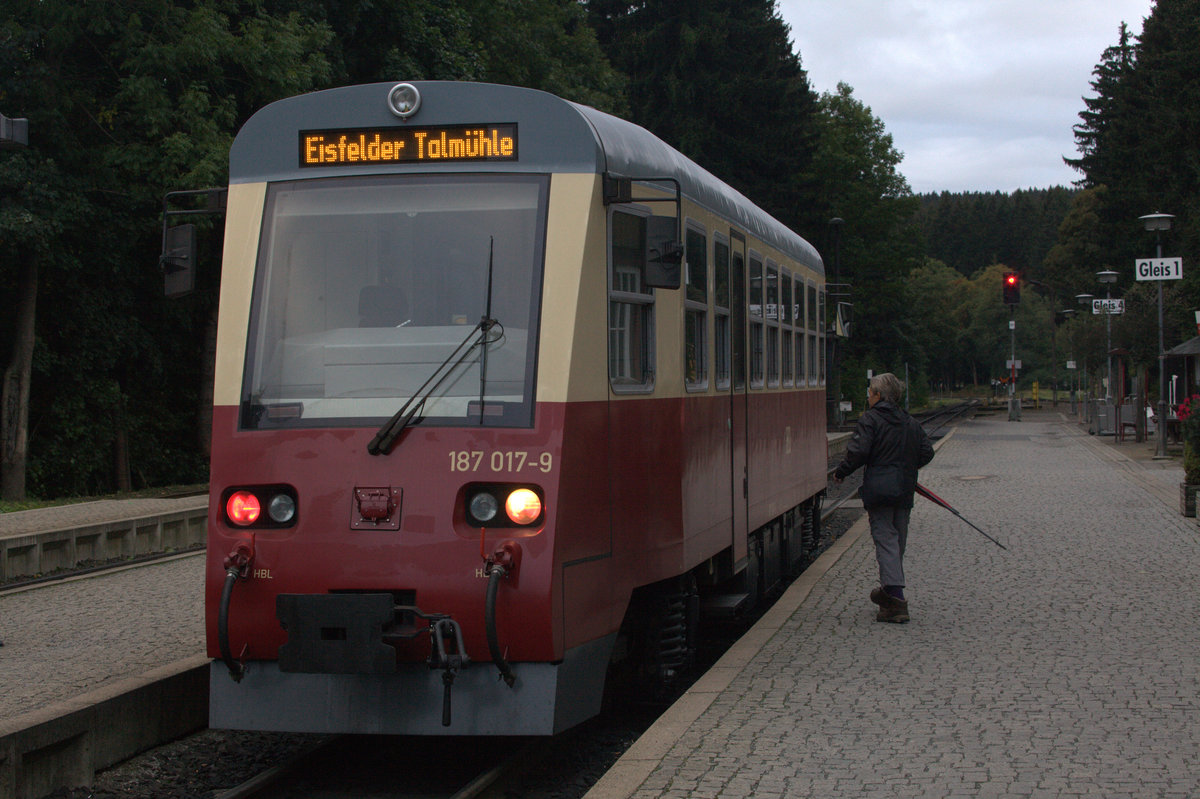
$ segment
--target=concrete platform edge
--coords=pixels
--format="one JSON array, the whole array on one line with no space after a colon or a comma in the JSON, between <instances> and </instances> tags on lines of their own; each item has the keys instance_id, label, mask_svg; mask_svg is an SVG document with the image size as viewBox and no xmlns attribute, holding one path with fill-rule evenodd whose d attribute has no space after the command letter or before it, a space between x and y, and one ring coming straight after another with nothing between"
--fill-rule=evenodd
<instances>
[{"instance_id":1,"label":"concrete platform edge","mask_svg":"<svg viewBox=\"0 0 1200 799\"><path fill-rule=\"evenodd\" d=\"M37 799L61 787L90 786L97 771L207 726L209 657L200 654L121 681L71 699L0 723L0 796L22 799Z\"/></svg>"},{"instance_id":2,"label":"concrete platform edge","mask_svg":"<svg viewBox=\"0 0 1200 799\"><path fill-rule=\"evenodd\" d=\"M207 498L199 498L194 507L93 523L85 523L45 530L0 534L0 580L52 572L56 569L69 569L84 561L99 560L187 548L205 542L207 530Z\"/></svg>"},{"instance_id":3,"label":"concrete platform edge","mask_svg":"<svg viewBox=\"0 0 1200 799\"><path fill-rule=\"evenodd\" d=\"M626 799L634 793L688 728L710 705L801 605L818 582L863 535L870 528L865 515L857 521L794 581L770 610L704 675L652 725L585 795L583 799Z\"/></svg>"},{"instance_id":4,"label":"concrete platform edge","mask_svg":"<svg viewBox=\"0 0 1200 799\"><path fill-rule=\"evenodd\" d=\"M638 789L675 743L798 609L823 577L869 530L869 518L865 513L793 582L780 598L746 634L731 646L724 656L657 720L601 778L582 799L627 799ZM952 429L933 444L936 452L954 436L956 428ZM843 447L851 436L845 433L839 444Z\"/></svg>"}]
</instances>

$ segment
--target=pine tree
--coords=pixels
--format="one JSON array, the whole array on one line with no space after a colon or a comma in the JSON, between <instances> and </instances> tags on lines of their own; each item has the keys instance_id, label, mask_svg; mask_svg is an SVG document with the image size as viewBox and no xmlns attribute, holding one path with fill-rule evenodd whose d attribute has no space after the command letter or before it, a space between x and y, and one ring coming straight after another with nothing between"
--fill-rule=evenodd
<instances>
[{"instance_id":1,"label":"pine tree","mask_svg":"<svg viewBox=\"0 0 1200 799\"><path fill-rule=\"evenodd\" d=\"M813 217L811 183L807 182L816 141L815 100L799 58L793 52L787 26L778 15L773 0L645 0L637 4L615 0L590 0L587 7L599 40L614 65L629 77L628 91L631 118L721 178L789 226L802 230Z\"/></svg>"},{"instance_id":2,"label":"pine tree","mask_svg":"<svg viewBox=\"0 0 1200 799\"><path fill-rule=\"evenodd\" d=\"M1081 186L1107 188L1096 212L1100 221L1097 237L1105 262L1091 265L1096 269L1111 267L1120 273L1119 284L1132 284L1132 260L1153 254L1154 241L1137 219L1154 211L1175 214L1175 225L1165 239L1169 255L1181 256L1186 264L1197 264L1200 257L1200 0L1157 0L1140 33L1133 41L1123 25L1118 44L1105 50L1092 83L1097 96L1083 100L1086 106L1074 131L1080 158L1067 161L1082 172ZM1167 347L1195 332L1185 309L1200 306L1200 271L1184 268L1184 279L1166 287L1167 294Z\"/></svg>"}]
</instances>

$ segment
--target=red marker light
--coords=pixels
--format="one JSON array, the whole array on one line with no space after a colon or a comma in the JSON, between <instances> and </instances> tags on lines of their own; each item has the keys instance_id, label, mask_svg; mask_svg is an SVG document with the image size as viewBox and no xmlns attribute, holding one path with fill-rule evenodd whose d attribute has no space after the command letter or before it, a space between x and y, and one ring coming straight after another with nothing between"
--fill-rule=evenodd
<instances>
[{"instance_id":1,"label":"red marker light","mask_svg":"<svg viewBox=\"0 0 1200 799\"><path fill-rule=\"evenodd\" d=\"M246 491L237 491L228 498L226 505L226 515L233 524L241 526L248 526L257 521L261 513L261 505L258 499L253 493Z\"/></svg>"}]
</instances>

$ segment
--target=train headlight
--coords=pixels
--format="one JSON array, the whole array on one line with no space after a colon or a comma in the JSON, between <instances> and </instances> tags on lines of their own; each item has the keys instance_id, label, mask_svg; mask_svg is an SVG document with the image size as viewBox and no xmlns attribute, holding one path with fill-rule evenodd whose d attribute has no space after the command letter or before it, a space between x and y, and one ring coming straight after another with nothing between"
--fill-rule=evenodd
<instances>
[{"instance_id":1,"label":"train headlight","mask_svg":"<svg viewBox=\"0 0 1200 799\"><path fill-rule=\"evenodd\" d=\"M294 518L296 509L296 504L294 499L288 494L281 493L273 496L270 500L268 506L268 515L272 521L278 524L287 524Z\"/></svg>"},{"instance_id":2,"label":"train headlight","mask_svg":"<svg viewBox=\"0 0 1200 799\"><path fill-rule=\"evenodd\" d=\"M484 491L474 495L469 502L469 511L471 516L476 522L485 523L491 522L499 512L499 502L491 492Z\"/></svg>"},{"instance_id":3,"label":"train headlight","mask_svg":"<svg viewBox=\"0 0 1200 799\"><path fill-rule=\"evenodd\" d=\"M542 515L542 501L535 492L527 488L519 488L512 491L508 496L505 502L505 508L507 516L514 524L527 525L535 521Z\"/></svg>"}]
</instances>

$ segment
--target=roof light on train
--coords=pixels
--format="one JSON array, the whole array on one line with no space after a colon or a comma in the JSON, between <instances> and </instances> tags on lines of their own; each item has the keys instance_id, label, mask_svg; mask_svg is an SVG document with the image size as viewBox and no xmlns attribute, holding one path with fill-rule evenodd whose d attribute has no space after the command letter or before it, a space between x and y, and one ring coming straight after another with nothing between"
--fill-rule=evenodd
<instances>
[{"instance_id":1,"label":"roof light on train","mask_svg":"<svg viewBox=\"0 0 1200 799\"><path fill-rule=\"evenodd\" d=\"M401 118L407 119L417 112L421 102L421 96L416 87L408 83L400 83L393 87L388 94L388 106L392 113Z\"/></svg>"},{"instance_id":2,"label":"roof light on train","mask_svg":"<svg viewBox=\"0 0 1200 799\"><path fill-rule=\"evenodd\" d=\"M254 493L247 491L238 491L230 495L226 503L226 515L232 523L241 526L248 526L256 522L261 514L261 505L259 499Z\"/></svg>"},{"instance_id":3,"label":"roof light on train","mask_svg":"<svg viewBox=\"0 0 1200 799\"><path fill-rule=\"evenodd\" d=\"M506 499L505 508L508 517L514 524L526 525L535 521L541 516L542 508L542 501L535 492L527 488L518 488L511 492Z\"/></svg>"}]
</instances>

